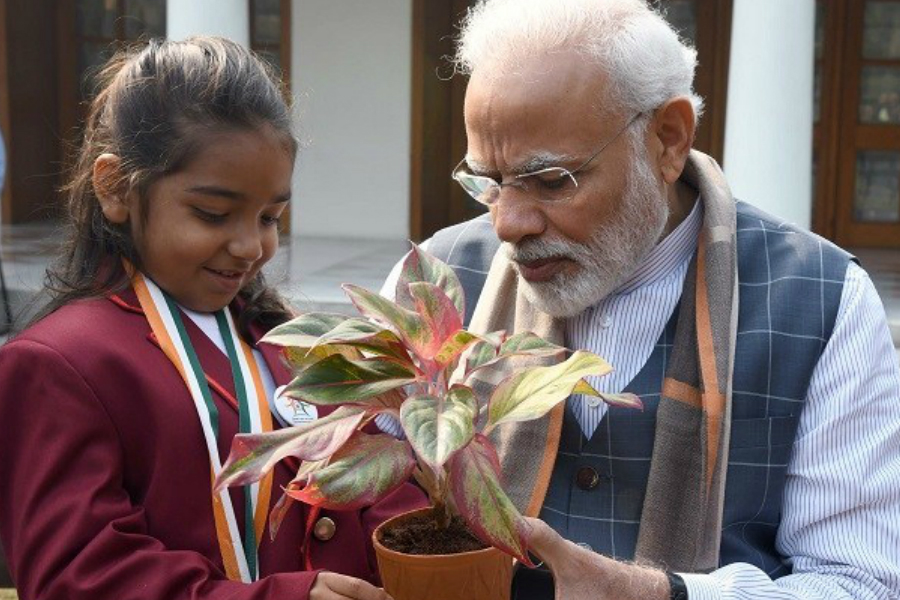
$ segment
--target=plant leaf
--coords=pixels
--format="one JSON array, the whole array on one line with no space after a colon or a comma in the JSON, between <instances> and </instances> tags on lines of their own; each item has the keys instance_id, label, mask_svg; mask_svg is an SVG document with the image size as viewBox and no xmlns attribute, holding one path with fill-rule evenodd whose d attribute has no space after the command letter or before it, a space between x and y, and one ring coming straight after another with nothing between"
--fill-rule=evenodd
<instances>
[{"instance_id":1,"label":"plant leaf","mask_svg":"<svg viewBox=\"0 0 900 600\"><path fill-rule=\"evenodd\" d=\"M413 371L393 360L378 358L351 360L339 354L333 354L308 367L293 379L283 392L285 396L301 399L314 404L327 405L350 403L357 404L366 404L365 400L379 396L389 391L414 382L416 379Z\"/></svg>"},{"instance_id":2,"label":"plant leaf","mask_svg":"<svg viewBox=\"0 0 900 600\"><path fill-rule=\"evenodd\" d=\"M488 408L488 427L494 427L504 423L533 420L541 417L570 395L580 380L590 375L599 376L611 372L612 368L600 356L584 351L577 351L564 362L552 366L527 368L516 372L498 385L491 397Z\"/></svg>"},{"instance_id":3,"label":"plant leaf","mask_svg":"<svg viewBox=\"0 0 900 600\"><path fill-rule=\"evenodd\" d=\"M307 348L311 348L319 338L350 318L344 315L325 313L307 313L291 320L270 330L260 341L278 346Z\"/></svg>"},{"instance_id":4,"label":"plant leaf","mask_svg":"<svg viewBox=\"0 0 900 600\"><path fill-rule=\"evenodd\" d=\"M245 485L257 481L279 461L288 456L294 456L306 461L316 461L331 455L347 441L362 421L366 412L364 408L353 406L343 406L328 415L306 424L261 434L238 434L233 439L230 454L214 485L215 491L233 485Z\"/></svg>"},{"instance_id":5,"label":"plant leaf","mask_svg":"<svg viewBox=\"0 0 900 600\"><path fill-rule=\"evenodd\" d=\"M526 552L525 522L500 485L499 477L500 469L499 460L491 442L483 434L476 434L470 443L451 458L449 465L449 482L451 493L460 515L478 539L511 555L529 566L533 566Z\"/></svg>"},{"instance_id":6,"label":"plant leaf","mask_svg":"<svg viewBox=\"0 0 900 600\"><path fill-rule=\"evenodd\" d=\"M445 341L433 359L442 366L448 365L463 352L473 345L479 342L479 337L473 334L461 329ZM490 345L485 343L485 344L493 354L493 349Z\"/></svg>"},{"instance_id":7,"label":"plant leaf","mask_svg":"<svg viewBox=\"0 0 900 600\"><path fill-rule=\"evenodd\" d=\"M636 395L628 392L617 394L604 393L597 390L586 381L582 380L573 389L572 394L578 394L592 396L599 398L609 405L622 408L627 408L643 410L643 404L640 398Z\"/></svg>"},{"instance_id":8,"label":"plant leaf","mask_svg":"<svg viewBox=\"0 0 900 600\"><path fill-rule=\"evenodd\" d=\"M515 355L547 356L551 356L565 351L565 348L544 340L540 337L531 332L523 332L515 335L508 338L501 344L499 356L503 357Z\"/></svg>"},{"instance_id":9,"label":"plant leaf","mask_svg":"<svg viewBox=\"0 0 900 600\"><path fill-rule=\"evenodd\" d=\"M444 292L441 288L434 284L426 282L409 283L409 291L415 303L417 312L425 325L427 332L424 344L415 350L420 357L427 360L434 360L447 340L462 329L462 319L449 297Z\"/></svg>"},{"instance_id":10,"label":"plant leaf","mask_svg":"<svg viewBox=\"0 0 900 600\"><path fill-rule=\"evenodd\" d=\"M407 438L415 450L418 456L436 471L456 452L470 441L474 433L474 419L477 414L477 406L474 394L471 389L463 386L453 386L444 398L428 395L417 395L409 397L403 404L400 410L400 420Z\"/></svg>"},{"instance_id":11,"label":"plant leaf","mask_svg":"<svg viewBox=\"0 0 900 600\"><path fill-rule=\"evenodd\" d=\"M326 346L348 346L379 355L398 357L410 363L409 358L403 348L400 340L394 332L364 319L352 318L344 321L331 330L319 337L313 345L311 352Z\"/></svg>"},{"instance_id":12,"label":"plant leaf","mask_svg":"<svg viewBox=\"0 0 900 600\"><path fill-rule=\"evenodd\" d=\"M416 305L408 286L413 283L422 282L432 283L442 289L448 298L450 298L462 320L465 315L465 301L463 289L455 272L448 265L424 251L415 244L411 243L412 248L404 261L396 287L395 296L397 303L412 310Z\"/></svg>"},{"instance_id":13,"label":"plant leaf","mask_svg":"<svg viewBox=\"0 0 900 600\"><path fill-rule=\"evenodd\" d=\"M360 432L355 435L337 452L333 455L328 465L310 475L304 488L295 490L287 489L286 494L305 503L331 510L352 510L373 504L403 484L410 476L416 463L408 444L385 434L371 435Z\"/></svg>"},{"instance_id":14,"label":"plant leaf","mask_svg":"<svg viewBox=\"0 0 900 600\"><path fill-rule=\"evenodd\" d=\"M377 294L358 286L344 283L343 288L353 303L362 314L390 328L397 333L403 342L417 353L429 343L430 339L428 328L419 314L403 307Z\"/></svg>"},{"instance_id":15,"label":"plant leaf","mask_svg":"<svg viewBox=\"0 0 900 600\"><path fill-rule=\"evenodd\" d=\"M270 513L269 520L269 527L270 539L274 540L286 514L295 501L295 500L283 492L282 495L273 507ZM315 461L305 461L301 464L295 477L287 486L291 489L301 489L305 483L310 474L322 468L328 464L328 458Z\"/></svg>"}]
</instances>

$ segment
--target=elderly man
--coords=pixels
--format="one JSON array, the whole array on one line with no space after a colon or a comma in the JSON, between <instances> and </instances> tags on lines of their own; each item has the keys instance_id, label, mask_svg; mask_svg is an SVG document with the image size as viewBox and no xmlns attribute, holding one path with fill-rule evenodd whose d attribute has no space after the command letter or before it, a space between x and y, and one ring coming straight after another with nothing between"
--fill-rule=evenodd
<instances>
[{"instance_id":1,"label":"elderly man","mask_svg":"<svg viewBox=\"0 0 900 600\"><path fill-rule=\"evenodd\" d=\"M517 599L561 599L768 598L900 598L900 376L883 309L869 278L849 254L824 240L733 199L717 163L690 148L702 102L691 91L697 56L643 0L488 0L477 4L463 24L456 63L470 77L465 100L468 152L452 174L467 192L490 209L490 215L436 233L427 248L455 268L475 309L470 327L477 330L529 330L604 356L617 370L594 383L603 392L631 391L643 397L644 412L610 407L576 396L540 422L521 425L498 441L509 490L520 509L533 516L530 543L545 565L537 570L518 569L513 587Z\"/></svg>"}]
</instances>

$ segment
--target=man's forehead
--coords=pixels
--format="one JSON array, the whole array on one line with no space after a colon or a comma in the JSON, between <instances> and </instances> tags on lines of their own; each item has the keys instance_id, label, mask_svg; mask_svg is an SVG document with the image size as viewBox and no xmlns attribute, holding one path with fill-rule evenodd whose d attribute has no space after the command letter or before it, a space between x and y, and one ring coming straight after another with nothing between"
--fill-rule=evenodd
<instances>
[{"instance_id":1,"label":"man's forehead","mask_svg":"<svg viewBox=\"0 0 900 600\"><path fill-rule=\"evenodd\" d=\"M542 169L565 165L577 159L573 154L539 150L531 153L526 153L512 164L504 166L505 172L512 175L519 175L538 171ZM482 174L493 174L499 172L498 166L491 161L489 157L482 158L469 153L466 157L466 162L472 172Z\"/></svg>"}]
</instances>

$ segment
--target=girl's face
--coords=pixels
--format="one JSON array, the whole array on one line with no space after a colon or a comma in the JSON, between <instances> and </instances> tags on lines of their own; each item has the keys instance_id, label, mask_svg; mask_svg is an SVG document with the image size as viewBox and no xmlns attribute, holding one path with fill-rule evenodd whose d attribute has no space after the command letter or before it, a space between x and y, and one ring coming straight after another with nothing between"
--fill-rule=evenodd
<instances>
[{"instance_id":1,"label":"girl's face","mask_svg":"<svg viewBox=\"0 0 900 600\"><path fill-rule=\"evenodd\" d=\"M145 273L182 306L195 311L212 312L227 306L242 287L252 281L262 267L277 252L279 218L289 202L293 161L282 136L269 126L255 130L235 130L209 135L196 155L184 168L153 183L148 190L146 218L143 223L138 209L129 210L129 218L137 251L142 260ZM128 205L137 207L133 197Z\"/></svg>"}]
</instances>

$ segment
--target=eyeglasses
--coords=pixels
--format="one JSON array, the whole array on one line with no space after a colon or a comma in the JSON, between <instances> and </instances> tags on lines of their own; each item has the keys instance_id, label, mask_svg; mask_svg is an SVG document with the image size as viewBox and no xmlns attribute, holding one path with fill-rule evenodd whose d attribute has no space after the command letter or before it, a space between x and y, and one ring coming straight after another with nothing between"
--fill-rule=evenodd
<instances>
[{"instance_id":1,"label":"eyeglasses","mask_svg":"<svg viewBox=\"0 0 900 600\"><path fill-rule=\"evenodd\" d=\"M566 202L577 194L578 182L574 176L586 167L645 113L641 112L633 116L618 132L577 168L570 170L560 167L549 167L514 176L512 181L504 183L487 176L474 174L469 171L465 158L456 166L451 175L472 198L484 205L491 206L498 201L502 187L514 187L544 203L550 204Z\"/></svg>"}]
</instances>

